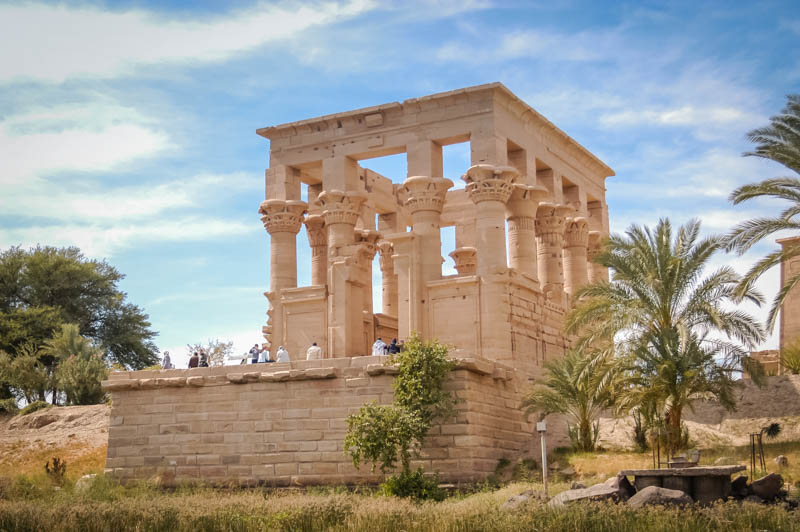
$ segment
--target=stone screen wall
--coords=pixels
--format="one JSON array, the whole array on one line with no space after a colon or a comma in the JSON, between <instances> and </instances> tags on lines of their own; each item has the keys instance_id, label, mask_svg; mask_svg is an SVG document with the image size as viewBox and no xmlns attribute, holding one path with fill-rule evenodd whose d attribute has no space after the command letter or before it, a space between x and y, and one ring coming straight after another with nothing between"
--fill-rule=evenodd
<instances>
[{"instance_id":1,"label":"stone screen wall","mask_svg":"<svg viewBox=\"0 0 800 532\"><path fill-rule=\"evenodd\" d=\"M171 472L178 479L283 486L292 485L378 483L382 476L370 473L368 464L357 471L342 450L347 416L366 402L391 403L393 367L384 365L387 357L357 357L293 362L289 364L267 364L172 370L113 373L104 384L113 400L109 430L107 470L119 478L146 478L158 473ZM456 417L432 429L421 458L413 465L422 465L429 471L439 471L444 481L477 481L494 471L499 458L516 459L539 456L538 438L518 407L528 381L507 366L481 359L460 359L447 384L460 400ZM565 444L565 427L551 423L550 446Z\"/></svg>"}]
</instances>

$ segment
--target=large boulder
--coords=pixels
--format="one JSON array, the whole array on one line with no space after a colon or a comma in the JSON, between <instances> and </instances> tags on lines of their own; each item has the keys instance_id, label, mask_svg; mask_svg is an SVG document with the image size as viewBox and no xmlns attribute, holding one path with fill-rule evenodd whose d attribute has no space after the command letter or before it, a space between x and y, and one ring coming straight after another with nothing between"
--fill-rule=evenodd
<instances>
[{"instance_id":1,"label":"large boulder","mask_svg":"<svg viewBox=\"0 0 800 532\"><path fill-rule=\"evenodd\" d=\"M739 475L738 477L731 482L731 494L735 497L741 499L745 497L749 494L747 483L748 477L743 475Z\"/></svg>"},{"instance_id":2,"label":"large boulder","mask_svg":"<svg viewBox=\"0 0 800 532\"><path fill-rule=\"evenodd\" d=\"M663 488L655 486L648 486L638 492L628 500L627 504L634 508L639 508L650 505L684 505L691 504L693 501L691 497L682 491Z\"/></svg>"},{"instance_id":3,"label":"large boulder","mask_svg":"<svg viewBox=\"0 0 800 532\"><path fill-rule=\"evenodd\" d=\"M76 491L81 492L88 490L95 480L97 476L96 474L88 474L82 476L76 481L75 486Z\"/></svg>"},{"instance_id":4,"label":"large boulder","mask_svg":"<svg viewBox=\"0 0 800 532\"><path fill-rule=\"evenodd\" d=\"M634 487L627 478L627 477L619 473L617 476L609 478L604 484L617 490L618 492L618 498L621 500L627 500L637 492Z\"/></svg>"},{"instance_id":5,"label":"large boulder","mask_svg":"<svg viewBox=\"0 0 800 532\"><path fill-rule=\"evenodd\" d=\"M567 490L555 496L548 502L548 506L553 507L560 507L578 501L619 500L619 489L602 483L583 489Z\"/></svg>"},{"instance_id":6,"label":"large boulder","mask_svg":"<svg viewBox=\"0 0 800 532\"><path fill-rule=\"evenodd\" d=\"M532 500L541 500L543 501L547 499L546 495L542 492L530 490L526 490L520 494L509 498L501 507L504 510L513 510L524 504L525 504Z\"/></svg>"},{"instance_id":7,"label":"large boulder","mask_svg":"<svg viewBox=\"0 0 800 532\"><path fill-rule=\"evenodd\" d=\"M783 480L780 474L771 473L763 477L752 482L750 489L751 493L765 500L772 500L778 496L783 485Z\"/></svg>"}]
</instances>

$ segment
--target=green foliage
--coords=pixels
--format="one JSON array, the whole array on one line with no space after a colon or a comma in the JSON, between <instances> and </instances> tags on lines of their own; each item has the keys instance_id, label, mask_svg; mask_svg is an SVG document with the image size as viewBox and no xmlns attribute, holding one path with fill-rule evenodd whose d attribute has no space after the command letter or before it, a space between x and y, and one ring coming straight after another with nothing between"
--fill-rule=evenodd
<instances>
[{"instance_id":1,"label":"green foliage","mask_svg":"<svg viewBox=\"0 0 800 532\"><path fill-rule=\"evenodd\" d=\"M438 473L431 476L426 476L422 467L414 471L404 471L396 475L390 476L380 486L381 493L388 496L394 496L412 498L416 500L427 500L440 501L444 500L446 496L446 492L439 487L439 482Z\"/></svg>"},{"instance_id":2,"label":"green foliage","mask_svg":"<svg viewBox=\"0 0 800 532\"><path fill-rule=\"evenodd\" d=\"M734 409L736 380L740 371L748 373L756 384L762 383L763 368L748 356L750 350L765 338L763 329L753 316L732 306L745 300L760 306L763 297L751 287L739 292L740 277L730 266L723 266L707 275L703 271L713 255L721 249L723 242L718 236L699 240L700 223L692 220L674 234L670 222L662 218L654 230L634 225L623 235L613 235L595 261L613 270L613 280L585 286L577 292L578 303L566 318L566 332L581 335L580 345L597 345L605 342L609 347L603 357L615 352L614 364L621 376L616 408L626 411L646 403L657 404L676 439L680 431L682 412L701 396L714 396L725 408Z\"/></svg>"},{"instance_id":3,"label":"green foliage","mask_svg":"<svg viewBox=\"0 0 800 532\"><path fill-rule=\"evenodd\" d=\"M756 218L744 221L733 228L726 238L726 247L742 255L755 244L771 237L779 232L800 230L800 220L796 219L800 211L800 180L796 176L800 171L800 94L788 95L786 107L777 115L770 118L770 124L753 130L748 133L749 140L756 144L756 149L743 155L765 158L781 164L791 171L793 175L768 179L755 183L742 186L733 191L729 198L734 205L758 198L772 198L788 201L788 207L775 216ZM759 277L771 268L800 255L800 246L789 245L769 254L752 266L742 279L740 286L740 294L749 289ZM773 328L783 301L794 286L800 282L800 272L788 278L774 299L768 318L769 330Z\"/></svg>"},{"instance_id":4,"label":"green foliage","mask_svg":"<svg viewBox=\"0 0 800 532\"><path fill-rule=\"evenodd\" d=\"M780 362L783 367L792 374L796 375L800 374L800 341L796 340L783 347L780 352Z\"/></svg>"},{"instance_id":5,"label":"green foliage","mask_svg":"<svg viewBox=\"0 0 800 532\"><path fill-rule=\"evenodd\" d=\"M454 403L453 396L442 387L454 363L447 358L447 348L434 341L424 343L415 334L406 343L406 350L392 358L389 363L396 363L399 371L393 382L394 392L394 401L392 405L378 405L373 402L362 407L358 412L347 417L348 430L344 442L344 449L358 468L363 461L370 461L373 472L378 463L382 472L394 469L399 461L404 473L410 473L410 458L417 453L434 420L445 419L452 415Z\"/></svg>"},{"instance_id":6,"label":"green foliage","mask_svg":"<svg viewBox=\"0 0 800 532\"><path fill-rule=\"evenodd\" d=\"M104 401L104 394L101 389L101 381L107 377L109 370L103 358L102 351L88 339L81 336L77 326L72 324L62 325L61 331L45 344L43 350L59 360L55 376L58 387L66 396L67 404L78 405L96 404Z\"/></svg>"},{"instance_id":7,"label":"green foliage","mask_svg":"<svg viewBox=\"0 0 800 532\"><path fill-rule=\"evenodd\" d=\"M5 413L14 415L18 413L19 409L17 403L17 401L13 398L4 399L0 400L0 413Z\"/></svg>"},{"instance_id":8,"label":"green foliage","mask_svg":"<svg viewBox=\"0 0 800 532\"><path fill-rule=\"evenodd\" d=\"M583 451L590 451L594 450L599 432L598 419L602 411L613 404L613 395L616 379L613 366L602 355L590 356L579 350L572 350L564 357L546 363L547 374L543 383L535 385L523 401L522 405L528 414L539 413L543 417L552 413L565 414L570 421L569 436L574 448Z\"/></svg>"},{"instance_id":9,"label":"green foliage","mask_svg":"<svg viewBox=\"0 0 800 532\"><path fill-rule=\"evenodd\" d=\"M51 405L45 401L34 401L23 408L19 411L19 415L24 416L43 409L49 408L53 405Z\"/></svg>"},{"instance_id":10,"label":"green foliage","mask_svg":"<svg viewBox=\"0 0 800 532\"><path fill-rule=\"evenodd\" d=\"M42 361L43 357L43 352L32 344L24 344L19 348L17 357L12 357L7 353L0 351L0 380L8 385L19 398L24 398L27 403L37 400L45 401L45 393L53 388L54 382L51 368Z\"/></svg>"},{"instance_id":11,"label":"green foliage","mask_svg":"<svg viewBox=\"0 0 800 532\"><path fill-rule=\"evenodd\" d=\"M0 349L15 357L20 347L27 343L40 346L53 336L64 322L77 324L82 335L106 347L112 361L137 369L157 362L157 350L151 339L156 335L151 331L147 316L136 306L125 302L125 294L116 286L124 276L104 261L88 260L75 248L37 247L29 250L13 247L0 253Z\"/></svg>"}]
</instances>

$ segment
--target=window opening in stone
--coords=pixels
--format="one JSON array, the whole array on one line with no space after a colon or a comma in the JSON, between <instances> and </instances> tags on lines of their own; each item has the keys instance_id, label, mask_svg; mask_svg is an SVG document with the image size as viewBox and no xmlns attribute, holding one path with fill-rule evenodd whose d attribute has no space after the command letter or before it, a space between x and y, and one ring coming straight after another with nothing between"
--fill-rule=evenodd
<instances>
[{"instance_id":1,"label":"window opening in stone","mask_svg":"<svg viewBox=\"0 0 800 532\"><path fill-rule=\"evenodd\" d=\"M443 177L450 179L454 184L453 189L459 189L464 188L465 184L461 177L471 166L471 161L470 146L469 142L463 142L454 144L444 145L442 149Z\"/></svg>"},{"instance_id":2,"label":"window opening in stone","mask_svg":"<svg viewBox=\"0 0 800 532\"><path fill-rule=\"evenodd\" d=\"M449 254L456 249L455 238L455 226L450 226L446 227L442 227L440 231L442 245L441 247L444 260L442 267L442 276L457 275L457 273L453 259Z\"/></svg>"}]
</instances>

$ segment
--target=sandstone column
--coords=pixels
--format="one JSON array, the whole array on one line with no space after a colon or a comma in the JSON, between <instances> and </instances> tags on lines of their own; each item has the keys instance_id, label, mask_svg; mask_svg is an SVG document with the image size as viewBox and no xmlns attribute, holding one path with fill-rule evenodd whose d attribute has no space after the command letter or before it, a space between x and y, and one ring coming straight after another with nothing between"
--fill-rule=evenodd
<instances>
[{"instance_id":1,"label":"sandstone column","mask_svg":"<svg viewBox=\"0 0 800 532\"><path fill-rule=\"evenodd\" d=\"M325 285L327 281L328 248L327 235L323 214L311 214L306 217L305 223L311 250L311 285Z\"/></svg>"},{"instance_id":2,"label":"sandstone column","mask_svg":"<svg viewBox=\"0 0 800 532\"><path fill-rule=\"evenodd\" d=\"M371 230L356 230L356 243L361 245L362 249L360 251L361 255L360 259L360 263L364 271L362 282L364 286L363 311L372 315L373 301L372 278L372 269L373 261L378 250L377 243L382 237L379 232Z\"/></svg>"},{"instance_id":3,"label":"sandstone column","mask_svg":"<svg viewBox=\"0 0 800 532\"><path fill-rule=\"evenodd\" d=\"M511 195L513 183L519 174L515 168L507 166L497 166L486 164L478 164L471 167L462 177L466 184L466 191L470 198L476 205L476 230L477 274L481 276L494 273L501 273L507 268L505 239L505 204Z\"/></svg>"},{"instance_id":4,"label":"sandstone column","mask_svg":"<svg viewBox=\"0 0 800 532\"><path fill-rule=\"evenodd\" d=\"M588 281L587 247L589 234L588 227L588 221L582 217L567 219L565 228L563 257L564 263L564 278L565 290L572 298L581 286L584 286Z\"/></svg>"},{"instance_id":5,"label":"sandstone column","mask_svg":"<svg viewBox=\"0 0 800 532\"><path fill-rule=\"evenodd\" d=\"M352 191L345 192L338 190L322 191L317 200L323 209L322 213L327 231L329 255L337 255L341 252L340 248L354 244L354 229L361 211L361 206L367 200L366 192Z\"/></svg>"},{"instance_id":6,"label":"sandstone column","mask_svg":"<svg viewBox=\"0 0 800 532\"><path fill-rule=\"evenodd\" d=\"M511 195L506 205L506 212L508 225L509 261L509 267L534 279L538 279L537 257L535 231L535 219L538 205L548 194L547 188L540 186L515 183Z\"/></svg>"},{"instance_id":7,"label":"sandstone column","mask_svg":"<svg viewBox=\"0 0 800 532\"><path fill-rule=\"evenodd\" d=\"M544 291L550 290L559 294L563 291L563 264L562 259L563 237L565 226L565 214L571 211L570 207L548 203L540 203L537 211L536 222L537 257L539 280ZM558 295L554 294L554 299L558 299Z\"/></svg>"},{"instance_id":8,"label":"sandstone column","mask_svg":"<svg viewBox=\"0 0 800 532\"><path fill-rule=\"evenodd\" d=\"M394 245L389 241L383 240L378 243L377 247L380 253L380 266L382 278L382 313L389 316L397 317L398 291L398 281L397 276L394 272L394 262L392 256L394 253Z\"/></svg>"},{"instance_id":9,"label":"sandstone column","mask_svg":"<svg viewBox=\"0 0 800 532\"><path fill-rule=\"evenodd\" d=\"M471 247L462 247L454 250L449 255L453 260L459 277L475 275L477 271L477 252L475 248Z\"/></svg>"},{"instance_id":10,"label":"sandstone column","mask_svg":"<svg viewBox=\"0 0 800 532\"><path fill-rule=\"evenodd\" d=\"M594 283L600 281L608 281L608 269L594 262L595 259L599 254L601 250L601 243L603 239L602 233L598 231L590 231L588 235L587 262L588 260L588 278L590 283Z\"/></svg>"},{"instance_id":11,"label":"sandstone column","mask_svg":"<svg viewBox=\"0 0 800 532\"><path fill-rule=\"evenodd\" d=\"M412 231L419 237L420 263L420 278L423 283L441 278L441 236L440 219L446 193L453 184L449 179L440 177L412 176L405 180L399 193L411 217Z\"/></svg>"},{"instance_id":12,"label":"sandstone column","mask_svg":"<svg viewBox=\"0 0 800 532\"><path fill-rule=\"evenodd\" d=\"M285 288L292 288L297 286L297 267L296 236L300 229L303 215L307 209L306 203L298 200L290 200L270 199L261 203L259 211L263 223L271 237L270 250L270 291L276 293Z\"/></svg>"}]
</instances>

